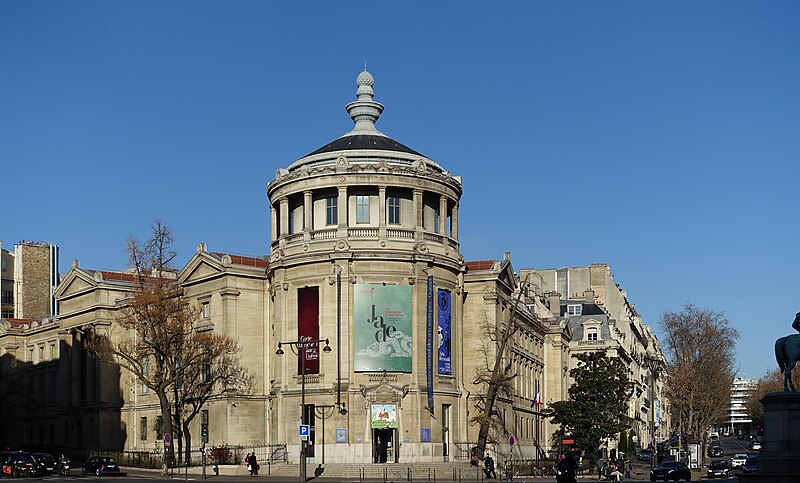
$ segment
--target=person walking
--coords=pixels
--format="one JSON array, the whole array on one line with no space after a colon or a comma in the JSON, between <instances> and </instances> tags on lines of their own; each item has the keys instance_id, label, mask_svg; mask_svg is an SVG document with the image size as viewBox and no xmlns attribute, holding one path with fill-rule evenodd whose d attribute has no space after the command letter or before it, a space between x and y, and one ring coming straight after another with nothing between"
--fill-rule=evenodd
<instances>
[{"instance_id":1,"label":"person walking","mask_svg":"<svg viewBox=\"0 0 800 483\"><path fill-rule=\"evenodd\" d=\"M604 472L603 474L604 468L604 463L602 458L598 458L596 465L598 474L598 480L602 480L604 476Z\"/></svg>"},{"instance_id":2,"label":"person walking","mask_svg":"<svg viewBox=\"0 0 800 483\"><path fill-rule=\"evenodd\" d=\"M497 479L497 475L496 475L494 462L489 453L486 453L484 460L484 472L487 479Z\"/></svg>"},{"instance_id":3,"label":"person walking","mask_svg":"<svg viewBox=\"0 0 800 483\"><path fill-rule=\"evenodd\" d=\"M251 476L253 474L251 464L250 465L251 454L252 453L248 452L244 460L244 463Z\"/></svg>"},{"instance_id":4,"label":"person walking","mask_svg":"<svg viewBox=\"0 0 800 483\"><path fill-rule=\"evenodd\" d=\"M251 475L253 475L257 476L258 474L258 469L259 469L255 452L250 453L250 462L249 460L251 471Z\"/></svg>"}]
</instances>

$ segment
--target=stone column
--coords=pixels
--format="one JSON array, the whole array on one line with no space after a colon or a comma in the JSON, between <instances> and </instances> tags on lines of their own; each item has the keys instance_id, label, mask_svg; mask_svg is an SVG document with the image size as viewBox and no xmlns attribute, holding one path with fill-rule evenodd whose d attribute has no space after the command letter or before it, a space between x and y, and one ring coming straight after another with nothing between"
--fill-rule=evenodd
<instances>
[{"instance_id":1,"label":"stone column","mask_svg":"<svg viewBox=\"0 0 800 483\"><path fill-rule=\"evenodd\" d=\"M313 218L313 206L312 191L304 191L304 224L303 228L304 238L306 241L310 240L310 233L312 228Z\"/></svg>"},{"instance_id":2,"label":"stone column","mask_svg":"<svg viewBox=\"0 0 800 483\"><path fill-rule=\"evenodd\" d=\"M274 205L270 204L271 217L270 217L271 221L270 244L278 239L278 227L277 210Z\"/></svg>"},{"instance_id":3,"label":"stone column","mask_svg":"<svg viewBox=\"0 0 800 483\"><path fill-rule=\"evenodd\" d=\"M387 209L386 186L379 186L379 239L386 239Z\"/></svg>"},{"instance_id":4,"label":"stone column","mask_svg":"<svg viewBox=\"0 0 800 483\"><path fill-rule=\"evenodd\" d=\"M280 206L280 229L279 233L280 237L284 237L288 234L289 220L289 207L288 198L284 197L279 200Z\"/></svg>"},{"instance_id":5,"label":"stone column","mask_svg":"<svg viewBox=\"0 0 800 483\"><path fill-rule=\"evenodd\" d=\"M347 219L348 207L347 186L340 186L338 190L337 211L338 225L339 230L338 237L346 237L347 235L348 220Z\"/></svg>"},{"instance_id":6,"label":"stone column","mask_svg":"<svg viewBox=\"0 0 800 483\"><path fill-rule=\"evenodd\" d=\"M458 204L459 203L455 202L452 210L451 217L451 230L450 237L458 241Z\"/></svg>"},{"instance_id":7,"label":"stone column","mask_svg":"<svg viewBox=\"0 0 800 483\"><path fill-rule=\"evenodd\" d=\"M415 210L415 227L419 228L423 227L423 192L420 190L413 190L413 199Z\"/></svg>"},{"instance_id":8,"label":"stone column","mask_svg":"<svg viewBox=\"0 0 800 483\"><path fill-rule=\"evenodd\" d=\"M447 235L447 229L446 225L447 219L447 197L441 194L439 202L439 223L437 229L438 233L442 235Z\"/></svg>"}]
</instances>

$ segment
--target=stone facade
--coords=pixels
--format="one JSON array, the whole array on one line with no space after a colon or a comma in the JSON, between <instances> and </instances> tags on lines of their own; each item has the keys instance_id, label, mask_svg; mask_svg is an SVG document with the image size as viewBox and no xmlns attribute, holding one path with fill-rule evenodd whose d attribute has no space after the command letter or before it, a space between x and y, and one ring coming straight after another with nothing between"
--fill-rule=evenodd
<instances>
[{"instance_id":1,"label":"stone facade","mask_svg":"<svg viewBox=\"0 0 800 483\"><path fill-rule=\"evenodd\" d=\"M521 277L528 273L537 281L536 289L547 302L550 312L558 316L559 323L568 327L570 336L567 372L577 366L577 359L571 356L579 353L604 350L609 356L621 358L630 368L629 376L633 385L628 407L628 414L634 422L634 431L638 441L644 448L654 440L661 441L669 436L669 422L665 399L663 395L665 358L660 343L649 326L644 324L634 305L629 302L626 292L614 281L610 267L606 264L594 264L590 266L553 269L521 269ZM607 448L611 451L617 449L617 443L612 440Z\"/></svg>"},{"instance_id":2,"label":"stone facade","mask_svg":"<svg viewBox=\"0 0 800 483\"><path fill-rule=\"evenodd\" d=\"M356 125L352 131L279 170L266 188L271 216L269 255L261 258L210 252L202 242L189 262L174 276L199 316L195 328L223 333L239 341L241 362L255 375L255 386L249 394L226 394L207 403L209 445L285 445L290 462L297 463L300 453L299 424L304 421L311 426L308 464L335 463L370 463L381 457L378 441L386 447L386 461L430 462L466 459L478 436L476 397L487 390L475 377L494 362L498 335L512 320L516 327L502 360L516 375L511 393L502 395L496 405L504 429L493 435L489 447L501 461L512 456L507 436L515 436L514 459L552 456L560 444L550 439L554 429L541 415L542 408L567 397L572 352L587 349L576 336L588 322L602 329L604 343L619 356L635 362L634 381L641 386L641 360L655 339L610 278L608 266L591 267L572 278L585 281L578 292L603 309L594 322L565 316L556 276L547 271L536 272L546 283L530 284L525 270L517 277L508 255L502 260L466 262L460 252L459 217L462 181L436 162L377 131L375 124L384 107L373 100L373 78L366 70L357 77L357 99L345 107ZM25 362L29 393L21 395L11 443L62 447L78 452L88 449L160 450L159 406L154 394L121 368L92 359L82 344L93 330L113 338L126 336L116 323L134 282L129 272L106 272L83 269L76 260L55 293L60 307L59 316L42 324L4 324L0 329L0 355ZM194 420L191 431L198 442L201 420ZM638 403L632 402L631 416L638 415Z\"/></svg>"}]
</instances>

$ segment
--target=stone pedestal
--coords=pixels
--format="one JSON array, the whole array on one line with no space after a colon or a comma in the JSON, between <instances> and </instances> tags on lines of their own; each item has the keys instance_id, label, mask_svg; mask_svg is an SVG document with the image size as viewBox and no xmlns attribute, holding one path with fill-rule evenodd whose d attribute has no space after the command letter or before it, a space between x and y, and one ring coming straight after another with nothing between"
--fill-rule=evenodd
<instances>
[{"instance_id":1,"label":"stone pedestal","mask_svg":"<svg viewBox=\"0 0 800 483\"><path fill-rule=\"evenodd\" d=\"M750 483L793 483L800 482L800 393L778 392L769 394L760 401L764 407L765 420L764 431L764 443L761 452L758 457L758 472L753 475L740 475L740 481Z\"/></svg>"}]
</instances>

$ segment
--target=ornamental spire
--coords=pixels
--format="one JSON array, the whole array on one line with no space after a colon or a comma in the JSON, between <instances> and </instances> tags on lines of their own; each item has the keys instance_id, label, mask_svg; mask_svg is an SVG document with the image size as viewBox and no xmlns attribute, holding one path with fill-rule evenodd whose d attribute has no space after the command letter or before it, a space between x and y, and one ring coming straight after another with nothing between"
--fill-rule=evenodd
<instances>
[{"instance_id":1,"label":"ornamental spire","mask_svg":"<svg viewBox=\"0 0 800 483\"><path fill-rule=\"evenodd\" d=\"M372 76L366 69L366 62L365 68L358 76L356 82L358 86L356 94L357 100L346 105L346 110L355 123L355 128L343 136L362 134L384 135L375 128L375 124L384 109L383 105L373 100L374 94L372 87L374 84L374 80Z\"/></svg>"}]
</instances>

